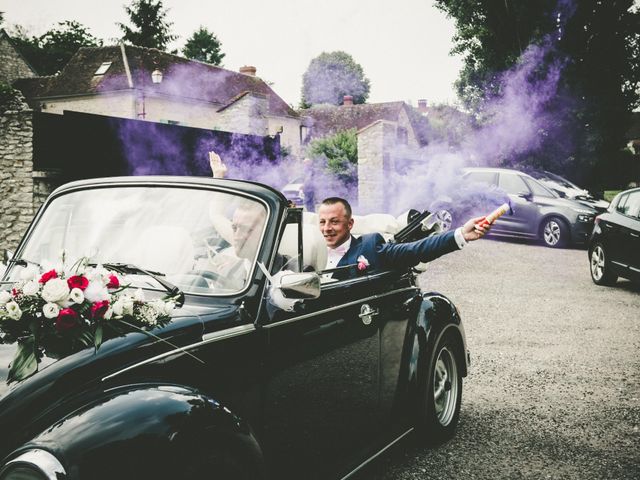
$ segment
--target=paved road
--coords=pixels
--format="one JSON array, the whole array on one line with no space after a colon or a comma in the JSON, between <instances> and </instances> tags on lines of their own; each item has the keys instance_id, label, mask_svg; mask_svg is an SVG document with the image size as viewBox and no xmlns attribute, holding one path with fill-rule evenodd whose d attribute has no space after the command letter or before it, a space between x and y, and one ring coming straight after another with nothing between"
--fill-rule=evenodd
<instances>
[{"instance_id":1,"label":"paved road","mask_svg":"<svg viewBox=\"0 0 640 480\"><path fill-rule=\"evenodd\" d=\"M446 293L457 305L464 321L472 359L470 374L465 381L461 416L457 435L451 442L434 450L428 450L410 440L404 441L373 464L361 477L368 480L450 479L640 479L640 287L622 279L615 288L598 287L590 280L586 250L579 249L554 250L533 244L504 241L483 240L470 245L466 250L438 259L420 279L424 288Z\"/></svg>"}]
</instances>

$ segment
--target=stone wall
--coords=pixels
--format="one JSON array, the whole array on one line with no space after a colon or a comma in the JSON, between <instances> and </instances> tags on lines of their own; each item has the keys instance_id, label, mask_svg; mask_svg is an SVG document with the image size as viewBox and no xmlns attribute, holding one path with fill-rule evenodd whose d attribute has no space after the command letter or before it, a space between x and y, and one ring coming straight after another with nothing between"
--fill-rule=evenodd
<instances>
[{"instance_id":1,"label":"stone wall","mask_svg":"<svg viewBox=\"0 0 640 480\"><path fill-rule=\"evenodd\" d=\"M21 111L11 111L0 115L0 248L6 248L14 250L30 223L34 214L32 173L33 167L33 138L32 113L29 109Z\"/></svg>"},{"instance_id":2,"label":"stone wall","mask_svg":"<svg viewBox=\"0 0 640 480\"><path fill-rule=\"evenodd\" d=\"M222 110L215 122L215 129L219 130L246 134L263 136L268 135L268 121L267 117L268 107L268 100L266 96L260 95L253 93L248 93L238 100Z\"/></svg>"},{"instance_id":3,"label":"stone wall","mask_svg":"<svg viewBox=\"0 0 640 480\"><path fill-rule=\"evenodd\" d=\"M13 46L4 31L0 29L0 83L4 83L10 85L19 78L35 77L35 73Z\"/></svg>"},{"instance_id":4,"label":"stone wall","mask_svg":"<svg viewBox=\"0 0 640 480\"><path fill-rule=\"evenodd\" d=\"M389 174L392 147L396 144L397 130L397 124L385 121L377 121L358 132L358 199L359 213L384 212L386 204L385 197L385 175Z\"/></svg>"}]
</instances>

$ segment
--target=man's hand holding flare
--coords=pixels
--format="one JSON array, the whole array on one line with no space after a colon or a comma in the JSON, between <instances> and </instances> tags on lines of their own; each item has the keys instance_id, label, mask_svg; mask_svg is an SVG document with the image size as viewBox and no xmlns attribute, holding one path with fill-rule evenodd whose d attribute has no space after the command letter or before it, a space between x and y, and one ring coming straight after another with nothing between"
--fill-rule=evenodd
<instances>
[{"instance_id":1,"label":"man's hand holding flare","mask_svg":"<svg viewBox=\"0 0 640 480\"><path fill-rule=\"evenodd\" d=\"M511 211L509 204L505 203L486 216L474 218L468 221L462 228L462 234L466 241L472 241L478 239L487 234L495 220L507 212Z\"/></svg>"}]
</instances>

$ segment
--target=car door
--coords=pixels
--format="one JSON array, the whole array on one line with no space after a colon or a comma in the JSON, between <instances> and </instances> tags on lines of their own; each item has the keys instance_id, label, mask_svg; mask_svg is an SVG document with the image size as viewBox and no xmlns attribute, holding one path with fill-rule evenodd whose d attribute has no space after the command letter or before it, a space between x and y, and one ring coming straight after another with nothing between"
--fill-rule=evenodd
<instances>
[{"instance_id":1,"label":"car door","mask_svg":"<svg viewBox=\"0 0 640 480\"><path fill-rule=\"evenodd\" d=\"M624 204L619 204L620 208L618 211L620 219L619 234L621 262L630 270L630 275L637 276L640 272L640 264L639 260L640 252L640 191L629 192Z\"/></svg>"},{"instance_id":2,"label":"car door","mask_svg":"<svg viewBox=\"0 0 640 480\"><path fill-rule=\"evenodd\" d=\"M497 233L501 231L527 236L536 235L540 217L540 211L539 207L533 200L533 194L524 180L521 176L515 173L507 172L500 172L498 182L498 186L509 195L513 209L513 215L504 215L497 220L493 228Z\"/></svg>"},{"instance_id":3,"label":"car door","mask_svg":"<svg viewBox=\"0 0 640 480\"><path fill-rule=\"evenodd\" d=\"M275 478L293 476L296 472L303 478L324 478L332 471L354 462L366 455L368 448L381 434L379 395L380 326L384 308L383 301L377 297L385 289L382 284L364 277L332 283L323 287L319 298L304 301L292 312L269 308L270 314L262 319L267 336L263 405L263 429L260 433Z\"/></svg>"},{"instance_id":4,"label":"car door","mask_svg":"<svg viewBox=\"0 0 640 480\"><path fill-rule=\"evenodd\" d=\"M603 216L600 222L600 227L602 231L602 237L605 242L605 250L608 255L609 260L613 263L615 269L622 272L627 269L628 260L628 256L625 252L628 247L624 225L627 211L627 207L630 195L627 193L620 196L612 212Z\"/></svg>"}]
</instances>

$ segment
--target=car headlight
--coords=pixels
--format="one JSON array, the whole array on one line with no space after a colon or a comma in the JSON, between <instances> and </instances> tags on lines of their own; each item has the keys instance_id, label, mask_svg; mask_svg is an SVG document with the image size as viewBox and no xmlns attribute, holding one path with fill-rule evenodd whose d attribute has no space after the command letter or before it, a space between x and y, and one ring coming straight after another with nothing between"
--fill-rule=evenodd
<instances>
[{"instance_id":1,"label":"car headlight","mask_svg":"<svg viewBox=\"0 0 640 480\"><path fill-rule=\"evenodd\" d=\"M592 214L579 214L577 218L578 221L581 222L593 222L594 218L594 215Z\"/></svg>"},{"instance_id":2,"label":"car headlight","mask_svg":"<svg viewBox=\"0 0 640 480\"><path fill-rule=\"evenodd\" d=\"M33 449L23 453L5 464L0 470L0 480L55 480L62 479L67 477L66 472L57 458L47 451L39 449Z\"/></svg>"}]
</instances>

